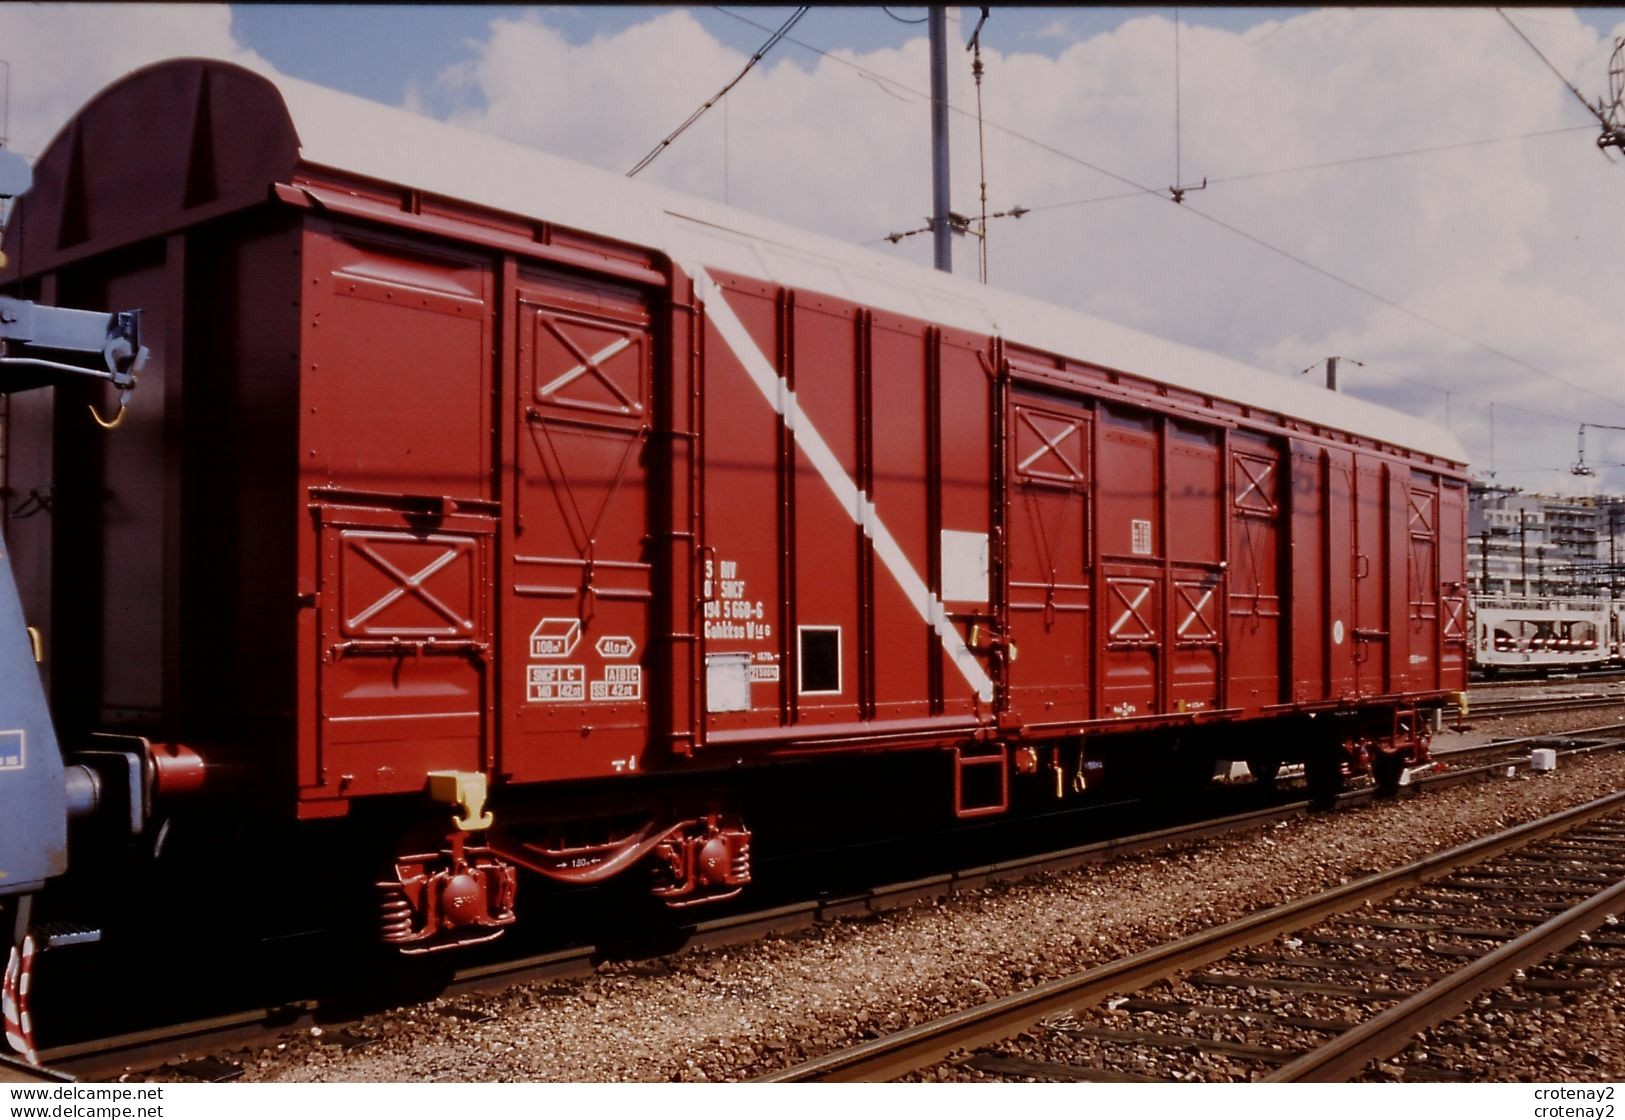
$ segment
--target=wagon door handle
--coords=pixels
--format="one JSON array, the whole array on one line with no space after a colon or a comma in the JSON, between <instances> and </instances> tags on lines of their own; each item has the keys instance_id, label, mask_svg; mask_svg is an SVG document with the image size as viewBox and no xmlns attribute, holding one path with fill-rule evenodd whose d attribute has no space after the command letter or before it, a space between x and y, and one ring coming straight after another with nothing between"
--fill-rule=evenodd
<instances>
[{"instance_id":1,"label":"wagon door handle","mask_svg":"<svg viewBox=\"0 0 1625 1120\"><path fill-rule=\"evenodd\" d=\"M1370 559L1368 555L1363 553L1357 553L1355 558L1356 562L1356 570L1354 579L1364 579L1369 577L1370 573Z\"/></svg>"},{"instance_id":2,"label":"wagon door handle","mask_svg":"<svg viewBox=\"0 0 1625 1120\"><path fill-rule=\"evenodd\" d=\"M706 584L715 580L720 575L717 571L717 548L712 545L699 545L695 550L695 560L699 566L697 573L701 582L701 589L703 593ZM701 594L702 600L709 596Z\"/></svg>"},{"instance_id":3,"label":"wagon door handle","mask_svg":"<svg viewBox=\"0 0 1625 1120\"><path fill-rule=\"evenodd\" d=\"M1018 658L1017 644L1011 639L1008 633L998 632L990 626L985 627L981 622L972 625L966 644L975 652L996 655L1001 653L1010 662L1015 662Z\"/></svg>"}]
</instances>

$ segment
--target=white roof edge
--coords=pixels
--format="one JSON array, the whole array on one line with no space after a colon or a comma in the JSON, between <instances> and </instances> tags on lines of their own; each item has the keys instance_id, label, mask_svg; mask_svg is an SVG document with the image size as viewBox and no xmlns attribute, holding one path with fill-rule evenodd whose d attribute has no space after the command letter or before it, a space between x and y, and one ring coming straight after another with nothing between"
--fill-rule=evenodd
<instances>
[{"instance_id":1,"label":"white roof edge","mask_svg":"<svg viewBox=\"0 0 1625 1120\"><path fill-rule=\"evenodd\" d=\"M490 136L284 76L265 75L282 93L307 162L661 250L681 267L704 266L734 271L970 331L999 334L1009 342L1364 436L1465 465L1467 454L1454 435L1411 415L1268 372L1219 355L923 267L701 198L649 184Z\"/></svg>"}]
</instances>

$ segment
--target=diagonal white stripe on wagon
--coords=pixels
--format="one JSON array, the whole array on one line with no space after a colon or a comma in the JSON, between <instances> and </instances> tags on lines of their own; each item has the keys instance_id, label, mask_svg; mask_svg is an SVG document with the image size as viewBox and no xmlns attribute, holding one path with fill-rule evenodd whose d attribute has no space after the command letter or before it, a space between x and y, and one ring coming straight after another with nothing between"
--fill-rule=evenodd
<instances>
[{"instance_id":1,"label":"diagonal white stripe on wagon","mask_svg":"<svg viewBox=\"0 0 1625 1120\"><path fill-rule=\"evenodd\" d=\"M806 414L801 412L787 381L779 375L725 299L720 288L701 267L688 269L708 318L787 429L844 510L872 542L877 557L898 584L923 621L934 630L950 658L984 703L993 700L993 683L948 616L945 607L913 567L869 499L845 470Z\"/></svg>"}]
</instances>

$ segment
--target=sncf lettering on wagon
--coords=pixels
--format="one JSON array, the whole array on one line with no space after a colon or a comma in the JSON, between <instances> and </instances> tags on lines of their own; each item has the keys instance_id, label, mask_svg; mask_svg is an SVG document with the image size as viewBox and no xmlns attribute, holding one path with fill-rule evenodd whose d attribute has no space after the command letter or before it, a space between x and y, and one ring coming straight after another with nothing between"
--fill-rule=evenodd
<instances>
[{"instance_id":1,"label":"sncf lettering on wagon","mask_svg":"<svg viewBox=\"0 0 1625 1120\"><path fill-rule=\"evenodd\" d=\"M581 665L529 665L527 669L527 700L531 702L551 702L578 701L586 698L585 666Z\"/></svg>"}]
</instances>

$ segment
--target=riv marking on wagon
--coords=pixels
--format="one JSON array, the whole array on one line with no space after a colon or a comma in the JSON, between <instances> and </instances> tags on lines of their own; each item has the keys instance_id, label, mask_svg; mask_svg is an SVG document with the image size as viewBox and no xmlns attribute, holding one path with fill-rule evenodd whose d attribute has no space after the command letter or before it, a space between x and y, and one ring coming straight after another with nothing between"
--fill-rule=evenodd
<instances>
[{"instance_id":1,"label":"riv marking on wagon","mask_svg":"<svg viewBox=\"0 0 1625 1120\"><path fill-rule=\"evenodd\" d=\"M688 268L698 295L705 305L707 317L806 455L841 506L872 542L876 554L922 619L937 634L947 654L982 702L993 702L993 682L949 618L945 606L915 570L867 495L858 487L808 417L800 409L793 391L758 347L714 281L702 267Z\"/></svg>"}]
</instances>

